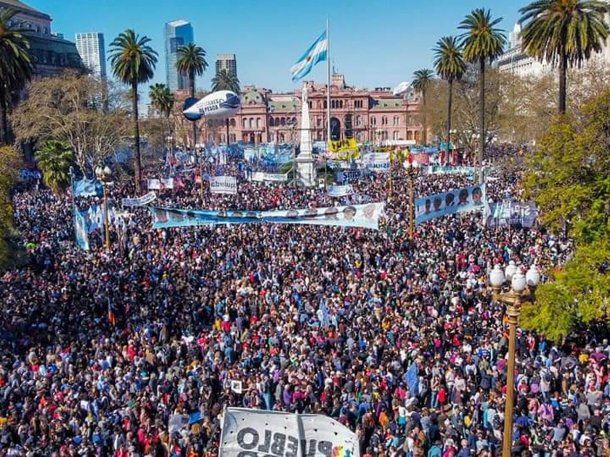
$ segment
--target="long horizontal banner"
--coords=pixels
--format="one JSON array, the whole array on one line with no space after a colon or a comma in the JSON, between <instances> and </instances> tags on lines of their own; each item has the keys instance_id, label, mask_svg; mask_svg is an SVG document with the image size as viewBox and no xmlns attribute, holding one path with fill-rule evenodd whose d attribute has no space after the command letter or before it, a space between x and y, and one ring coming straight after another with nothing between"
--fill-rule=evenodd
<instances>
[{"instance_id":1,"label":"long horizontal banner","mask_svg":"<svg viewBox=\"0 0 610 457\"><path fill-rule=\"evenodd\" d=\"M206 225L267 223L353 227L359 227L373 229L378 229L379 218L383 214L385 202L367 204L319 208L266 211L228 211L190 210L170 208L150 208L153 224L153 228L158 229L164 228Z\"/></svg>"},{"instance_id":2,"label":"long horizontal banner","mask_svg":"<svg viewBox=\"0 0 610 457\"><path fill-rule=\"evenodd\" d=\"M463 166L450 166L430 165L428 168L428 173L433 174L467 174L474 175L477 170L475 167Z\"/></svg>"},{"instance_id":3,"label":"long horizontal banner","mask_svg":"<svg viewBox=\"0 0 610 457\"><path fill-rule=\"evenodd\" d=\"M360 457L359 442L357 435L340 423L327 416L308 414L296 414L240 408L228 408L224 411L219 457L253 457L257 456L312 457Z\"/></svg>"},{"instance_id":4,"label":"long horizontal banner","mask_svg":"<svg viewBox=\"0 0 610 457\"><path fill-rule=\"evenodd\" d=\"M156 193L151 191L144 195L140 197L130 198L122 198L122 205L125 207L141 207L153 202L156 198Z\"/></svg>"},{"instance_id":5,"label":"long horizontal banner","mask_svg":"<svg viewBox=\"0 0 610 457\"><path fill-rule=\"evenodd\" d=\"M480 186L473 186L465 188L452 190L448 192L432 195L416 199L415 204L416 223L421 223L441 216L477 210L483 210L486 199L485 188L484 184Z\"/></svg>"},{"instance_id":6,"label":"long horizontal banner","mask_svg":"<svg viewBox=\"0 0 610 457\"><path fill-rule=\"evenodd\" d=\"M278 173L258 172L252 172L250 179L256 182L265 182L263 181L272 182L286 182L288 179L288 173L282 174Z\"/></svg>"},{"instance_id":7,"label":"long horizontal banner","mask_svg":"<svg viewBox=\"0 0 610 457\"><path fill-rule=\"evenodd\" d=\"M237 195L237 178L230 176L216 176L210 178L210 192L217 194L222 194Z\"/></svg>"}]
</instances>

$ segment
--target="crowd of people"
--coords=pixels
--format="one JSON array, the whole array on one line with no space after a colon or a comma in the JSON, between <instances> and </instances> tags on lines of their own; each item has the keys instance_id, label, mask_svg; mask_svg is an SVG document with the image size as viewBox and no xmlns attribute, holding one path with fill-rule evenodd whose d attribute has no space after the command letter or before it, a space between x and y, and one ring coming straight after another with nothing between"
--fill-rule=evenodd
<instances>
[{"instance_id":1,"label":"crowd of people","mask_svg":"<svg viewBox=\"0 0 610 457\"><path fill-rule=\"evenodd\" d=\"M513 261L524 271L534 263L543 271L562 265L571 256L571 242L537 227L504 229L485 227L480 212L448 216L419 225L412 240L409 232L405 173L397 166L390 196L387 175L372 175L352 184L357 195L388 203L380 231L353 228L259 224L153 230L147 208L131 208L121 248L113 228L111 251L103 249L102 234L92 234L91 251L80 251L74 243L71 197L24 184L14 194L15 220L28 256L28 263L0 274L0 456L218 456L221 417L226 406L329 415L356 432L362 456L412 457L495 456L501 452L508 345L503 305L493 300L486 281L491 268ZM558 456L609 456L610 398L608 341L591 334L583 344L557 345L541 335L519 330L517 340L516 400L512 444L515 455ZM286 184L253 183L240 178L238 195L212 195L186 173L179 188L160 191L155 205L164 207L255 210L319 207L352 202L355 196L331 198L321 189L307 189ZM456 174L434 175L421 174L416 182L418 196L467 186L471 177ZM517 177L500 174L486 184L488 199L521 198ZM113 202L136 193L128 182L110 189ZM230 159L222 164L224 175L243 176L238 160ZM417 389L407 380L407 369L417 364ZM175 415L197 417L190 424L172 425ZM207 163L204 170L213 175L217 164ZM149 175L156 178L161 170L151 169Z\"/></svg>"}]
</instances>

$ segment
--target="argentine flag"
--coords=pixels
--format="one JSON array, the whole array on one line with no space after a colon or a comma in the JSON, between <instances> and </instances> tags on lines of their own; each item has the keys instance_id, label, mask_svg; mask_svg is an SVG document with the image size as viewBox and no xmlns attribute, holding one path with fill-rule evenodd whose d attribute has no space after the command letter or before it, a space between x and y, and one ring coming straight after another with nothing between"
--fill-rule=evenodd
<instances>
[{"instance_id":1,"label":"argentine flag","mask_svg":"<svg viewBox=\"0 0 610 457\"><path fill-rule=\"evenodd\" d=\"M328 41L325 30L320 36L307 50L297 62L291 68L292 80L294 82L299 80L306 76L311 70L316 63L327 60L328 46Z\"/></svg>"}]
</instances>

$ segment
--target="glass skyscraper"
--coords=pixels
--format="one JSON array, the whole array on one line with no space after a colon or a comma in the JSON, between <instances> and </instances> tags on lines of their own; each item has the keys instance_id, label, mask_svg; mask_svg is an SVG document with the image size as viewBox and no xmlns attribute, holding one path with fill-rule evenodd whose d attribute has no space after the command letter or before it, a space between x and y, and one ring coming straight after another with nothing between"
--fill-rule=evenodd
<instances>
[{"instance_id":1,"label":"glass skyscraper","mask_svg":"<svg viewBox=\"0 0 610 457\"><path fill-rule=\"evenodd\" d=\"M166 79L167 85L171 91L182 90L188 89L188 80L187 76L181 74L176 70L177 52L178 48L186 44L194 42L193 33L193 29L189 21L181 20L175 20L165 24L165 39L166 61Z\"/></svg>"}]
</instances>

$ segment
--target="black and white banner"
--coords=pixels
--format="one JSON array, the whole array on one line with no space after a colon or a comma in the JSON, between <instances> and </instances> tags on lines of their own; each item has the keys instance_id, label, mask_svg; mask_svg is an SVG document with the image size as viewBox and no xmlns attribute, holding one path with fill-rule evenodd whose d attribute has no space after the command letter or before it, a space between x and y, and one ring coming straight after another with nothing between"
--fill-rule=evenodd
<instances>
[{"instance_id":1,"label":"black and white banner","mask_svg":"<svg viewBox=\"0 0 610 457\"><path fill-rule=\"evenodd\" d=\"M360 457L358 436L340 423L325 415L295 414L239 408L227 408L224 413L219 457L245 457L272 456L295 457Z\"/></svg>"},{"instance_id":2,"label":"black and white banner","mask_svg":"<svg viewBox=\"0 0 610 457\"><path fill-rule=\"evenodd\" d=\"M217 194L224 194L237 195L237 178L230 176L218 176L210 178L210 192Z\"/></svg>"}]
</instances>

